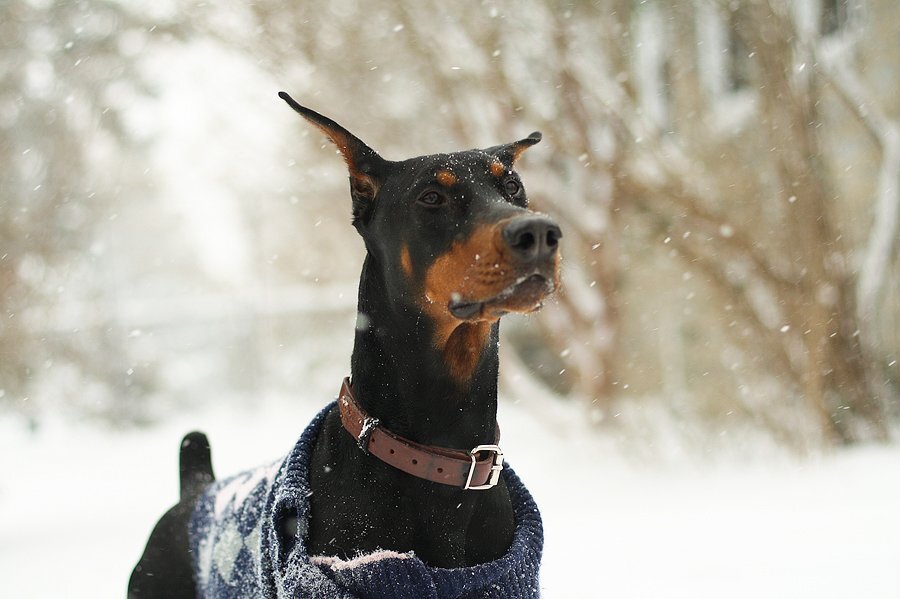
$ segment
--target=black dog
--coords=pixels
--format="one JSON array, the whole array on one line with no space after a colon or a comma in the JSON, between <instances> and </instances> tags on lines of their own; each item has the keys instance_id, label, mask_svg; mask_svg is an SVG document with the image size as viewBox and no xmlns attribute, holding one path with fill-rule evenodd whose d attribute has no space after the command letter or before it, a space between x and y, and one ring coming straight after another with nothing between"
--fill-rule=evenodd
<instances>
[{"instance_id":1,"label":"black dog","mask_svg":"<svg viewBox=\"0 0 900 599\"><path fill-rule=\"evenodd\" d=\"M363 239L367 252L359 284L359 319L351 361L352 385L346 380L337 405L326 414L310 451L308 523L289 517L278 520L279 534L288 539L297 534L308 555L347 560L386 549L399 553L410 552L430 567L459 568L495 561L510 549L518 523L498 448L497 402L499 318L508 312L533 312L558 285L560 228L548 217L529 211L523 184L513 168L522 152L542 139L539 133L509 144L484 149L417 157L399 162L387 161L340 125L281 94L283 100L331 139L343 156L349 169L353 224ZM186 437L182 457L182 498L158 523L128 585L130 596L189 597L195 594L187 532L191 514L206 482L213 479L206 438L194 433Z\"/></svg>"}]
</instances>

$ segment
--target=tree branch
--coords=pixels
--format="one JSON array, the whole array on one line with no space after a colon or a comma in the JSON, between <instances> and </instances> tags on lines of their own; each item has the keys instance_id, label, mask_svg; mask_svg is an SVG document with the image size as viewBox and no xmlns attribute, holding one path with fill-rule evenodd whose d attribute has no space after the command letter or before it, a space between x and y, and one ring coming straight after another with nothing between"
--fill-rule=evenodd
<instances>
[{"instance_id":1,"label":"tree branch","mask_svg":"<svg viewBox=\"0 0 900 599\"><path fill-rule=\"evenodd\" d=\"M864 323L871 323L876 311L879 299L883 291L897 238L900 218L900 128L896 122L888 118L868 95L855 73L848 69L838 57L824 56L820 54L818 64L819 71L826 83L834 90L844 106L854 115L877 146L881 154L881 162L878 175L873 210L873 222L857 278L857 314Z\"/></svg>"}]
</instances>

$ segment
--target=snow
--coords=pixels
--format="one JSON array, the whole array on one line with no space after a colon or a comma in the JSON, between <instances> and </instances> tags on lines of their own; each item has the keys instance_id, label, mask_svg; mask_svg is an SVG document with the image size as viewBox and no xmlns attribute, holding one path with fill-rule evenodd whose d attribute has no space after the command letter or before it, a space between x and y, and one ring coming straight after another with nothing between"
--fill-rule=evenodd
<instances>
[{"instance_id":1,"label":"snow","mask_svg":"<svg viewBox=\"0 0 900 599\"><path fill-rule=\"evenodd\" d=\"M310 559L311 563L318 565L327 566L336 571L351 569L386 559L408 559L414 556L412 553L399 553L395 551L387 550L381 550L370 553L360 555L350 560L346 560L333 556L312 556Z\"/></svg>"},{"instance_id":2,"label":"snow","mask_svg":"<svg viewBox=\"0 0 900 599\"><path fill-rule=\"evenodd\" d=\"M731 457L702 461L695 458L631 458L602 434L587 430L573 418L555 418L553 428L528 404L501 404L504 453L536 497L544 518L546 542L542 576L545 597L686 598L814 597L818 599L856 597L900 598L900 446L865 447L802 459L775 455L753 459ZM210 434L215 471L222 476L272 460L285 452L329 394L312 389L304 400L268 398L251 410L228 401L140 430L110 430L86 423L51 422L32 434L14 415L0 415L0 463L5 474L0 483L0 596L21 598L59 596L62 591L69 598L121 596L153 524L177 497L177 452L182 434L197 427Z\"/></svg>"},{"instance_id":3,"label":"snow","mask_svg":"<svg viewBox=\"0 0 900 599\"><path fill-rule=\"evenodd\" d=\"M503 449L541 506L547 536L541 580L547 597L678 598L835 597L900 598L900 446L870 446L802 459L769 453L749 459L745 453L705 461L686 457L654 432L637 431L663 449L643 454L615 445L609 430L592 431L578 424L573 408L542 409L550 400L535 392L528 404L502 405ZM230 291L204 288L187 295L149 286L138 293L120 273L100 273L117 283L115 310L68 298L53 310L40 309L40 329L48 333L107 326L110 313L136 338L157 335L164 324L176 329L187 323L230 323L248 314L303 315L311 305L353 311L355 285L260 287L256 253L276 259L252 224L269 209L263 200L278 201L284 163L297 175L296 163L282 154L295 135L284 128L291 121L273 94L283 83L297 89L316 90L315 68L293 63L283 82L261 73L250 56L212 44L195 42L154 50L145 74L161 88L155 98L118 98L130 107L126 123L141 140L154 142L149 164L156 191L146 213L126 204L109 219L142 221L140 240L176 222L192 253L161 238L145 260L127 228L125 253L114 238L98 238L89 251L95 255L133 255L129 262L165 263L172 256L195 255L204 273ZM0 597L120 597L154 523L177 498L177 454L181 435L198 427L211 435L215 468L221 477L271 461L287 451L305 425L337 388L319 388L321 354L297 371L292 352L273 356L295 377L308 381L299 398L266 397L252 408L229 398L168 416L167 420L143 429L110 429L57 416L32 433L17 414L0 413ZM880 149L873 234L860 259L860 310L871 310L898 226L897 179L900 134L836 56L823 56L821 68L854 116L864 124ZM713 65L699 73L717 95L728 94L712 118L721 131L739 130L752 112L753 94L725 91L723 39L708 31L700 35L709 49L698 56ZM26 84L40 97L54 80L44 61L29 65ZM411 88L393 98L394 116L403 115L414 103L431 99ZM204 380L207 369L189 357L173 378ZM634 60L651 64L665 39L645 34L647 42ZM646 93L645 115L665 121L662 93ZM503 50L514 71L531 72L534 67L521 52ZM537 110L551 110L546 85L528 89ZM36 281L45 278L46 265L38 259L19 265ZM581 293L574 300L589 313L603 313L594 295ZM319 208L310 177L304 178L301 202ZM580 206L593 222L590 230L604 232L603 212ZM126 52L144 53L146 41L136 36L124 41ZM520 16L537 24L550 18L536 10ZM684 172L701 173L701 169L675 154ZM178 351L160 341L153 351L178 356ZM485 70L474 58L465 67L470 76ZM642 79L635 84L652 92L661 82ZM582 292L596 283L585 278L569 291ZM332 172L322 180L345 177L338 159ZM146 2L142 10L170 11L172 7ZM729 223L718 226L723 238L735 234ZM473 118L495 118L479 105ZM669 401L684 384L670 383ZM24 150L25 160L40 162L31 149ZM492 130L475 121L469 132ZM598 87L578 71L586 89ZM679 348L672 346L670 363L680 357ZM244 494L252 487L237 485L233 491ZM778 327L779 315L764 313ZM645 22L661 18L650 10ZM330 218L324 211L315 226ZM114 94L133 94L121 86Z\"/></svg>"}]
</instances>

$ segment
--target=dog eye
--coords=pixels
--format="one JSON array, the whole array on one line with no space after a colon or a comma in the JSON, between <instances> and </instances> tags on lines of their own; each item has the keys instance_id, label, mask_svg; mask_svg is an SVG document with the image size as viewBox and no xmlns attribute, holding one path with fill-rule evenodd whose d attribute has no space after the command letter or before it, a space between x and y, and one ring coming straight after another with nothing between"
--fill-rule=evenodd
<instances>
[{"instance_id":1,"label":"dog eye","mask_svg":"<svg viewBox=\"0 0 900 599\"><path fill-rule=\"evenodd\" d=\"M424 205L429 206L436 206L441 205L444 201L443 197L438 193L434 191L429 191L422 195L418 200L418 202Z\"/></svg>"},{"instance_id":2,"label":"dog eye","mask_svg":"<svg viewBox=\"0 0 900 599\"><path fill-rule=\"evenodd\" d=\"M521 184L515 179L510 178L505 181L503 185L504 186L504 190L509 196L514 197L520 193L522 189Z\"/></svg>"}]
</instances>

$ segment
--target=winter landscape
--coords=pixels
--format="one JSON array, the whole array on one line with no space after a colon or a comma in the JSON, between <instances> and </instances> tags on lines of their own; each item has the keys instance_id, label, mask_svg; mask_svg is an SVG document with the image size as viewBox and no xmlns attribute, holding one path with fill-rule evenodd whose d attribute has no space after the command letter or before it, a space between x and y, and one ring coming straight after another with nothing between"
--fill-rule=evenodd
<instances>
[{"instance_id":1,"label":"winter landscape","mask_svg":"<svg viewBox=\"0 0 900 599\"><path fill-rule=\"evenodd\" d=\"M345 167L328 142L301 122L275 95L281 89L343 122L388 158L502 143L540 129L545 137L517 166L535 207L557 217L563 229L563 289L537 315L505 318L501 337L500 414L504 452L541 507L546 537L541 582L544 597L685 598L900 598L900 264L897 247L900 212L900 50L895 43L900 7L894 0L739 0L732 2L480 2L469 11L439 2L236 3L9 0L0 10L0 363L0 597L121 597L153 524L177 499L177 450L182 435L197 428L210 435L216 474L224 477L283 455L349 372L362 244L350 225Z\"/></svg>"},{"instance_id":2,"label":"winter landscape","mask_svg":"<svg viewBox=\"0 0 900 599\"><path fill-rule=\"evenodd\" d=\"M551 598L750 598L763 596L788 599L865 597L890 599L900 595L900 511L900 449L869 446L807 460L780 457L752 460L636 460L560 415L561 428L550 429L526 406L507 403L500 410L507 458L532 491L543 513L546 541L541 580L544 596ZM153 430L99 434L96 429L53 422L36 437L5 418L0 429L6 474L2 495L2 591L6 597L120 597L155 519L177 499L177 446L182 434L201 423L210 436L217 474L235 473L283 454L319 407L310 399L278 398L258 409L231 408L178 416ZM563 455L565 468L555 467Z\"/></svg>"}]
</instances>

